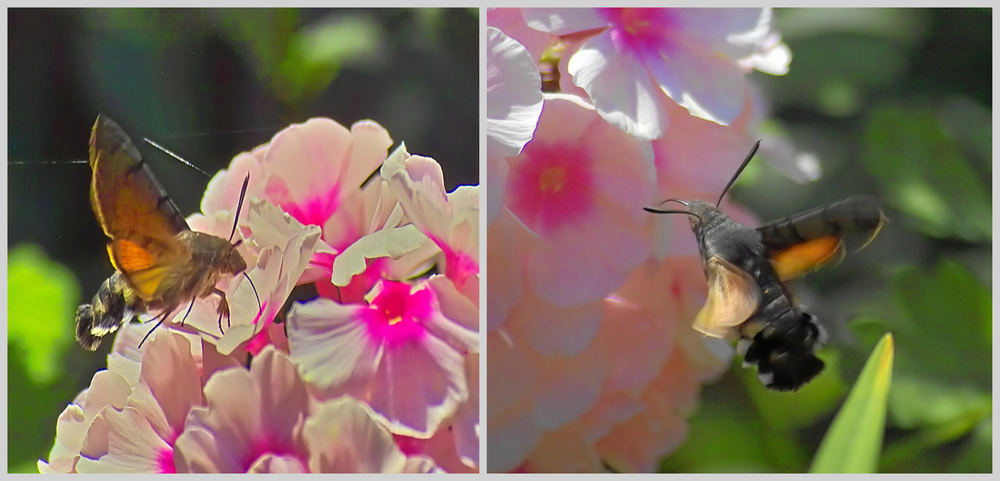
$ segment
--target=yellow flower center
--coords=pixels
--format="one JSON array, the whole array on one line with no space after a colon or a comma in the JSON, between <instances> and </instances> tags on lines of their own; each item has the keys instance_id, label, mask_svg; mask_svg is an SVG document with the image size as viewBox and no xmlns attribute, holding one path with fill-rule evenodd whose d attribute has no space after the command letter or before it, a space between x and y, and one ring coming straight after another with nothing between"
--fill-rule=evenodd
<instances>
[{"instance_id":1,"label":"yellow flower center","mask_svg":"<svg viewBox=\"0 0 1000 481\"><path fill-rule=\"evenodd\" d=\"M539 187L544 192L558 193L562 190L566 183L566 173L563 167L554 166L546 169L542 172L539 178Z\"/></svg>"}]
</instances>

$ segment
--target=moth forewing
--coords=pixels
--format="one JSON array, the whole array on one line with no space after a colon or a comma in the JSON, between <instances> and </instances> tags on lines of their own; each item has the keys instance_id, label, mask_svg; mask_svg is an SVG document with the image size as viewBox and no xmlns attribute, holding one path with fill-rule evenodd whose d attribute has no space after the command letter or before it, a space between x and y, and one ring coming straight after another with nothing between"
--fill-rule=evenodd
<instances>
[{"instance_id":1,"label":"moth forewing","mask_svg":"<svg viewBox=\"0 0 1000 481\"><path fill-rule=\"evenodd\" d=\"M247 265L234 244L220 237L192 231L121 128L107 117L98 116L90 140L90 161L92 176L90 195L92 207L104 231L110 238L108 253L116 272L103 283L90 304L83 304L77 310L77 339L87 350L96 350L103 336L114 332L135 315L149 311L160 311L156 327L185 304L192 303L195 299L215 294L221 298L218 308L220 330L222 317L230 314L225 294L215 286L223 275L234 275L244 271Z\"/></svg>"}]
</instances>

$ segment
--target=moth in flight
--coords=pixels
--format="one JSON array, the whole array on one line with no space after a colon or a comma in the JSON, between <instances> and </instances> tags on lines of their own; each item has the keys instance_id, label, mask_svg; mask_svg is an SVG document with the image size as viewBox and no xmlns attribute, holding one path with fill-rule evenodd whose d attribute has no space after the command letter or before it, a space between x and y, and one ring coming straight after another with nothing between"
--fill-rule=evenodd
<instances>
[{"instance_id":1,"label":"moth in flight","mask_svg":"<svg viewBox=\"0 0 1000 481\"><path fill-rule=\"evenodd\" d=\"M188 313L195 299L215 294L220 298L218 308L220 332L222 317L229 317L229 306L224 292L215 286L223 276L242 274L248 279L245 260L237 250L241 240L233 242L213 235L192 231L172 201L142 159L134 144L115 121L99 115L93 127L89 147L89 161L92 171L90 198L92 208L106 235L111 239L106 248L116 272L103 282L90 303L78 306L76 313L76 338L86 350L96 350L104 336L111 334L138 314L158 310L157 323L146 336L188 302ZM249 179L247 176L243 184L236 215L237 220ZM237 228L234 222L230 240Z\"/></svg>"},{"instance_id":2,"label":"moth in flight","mask_svg":"<svg viewBox=\"0 0 1000 481\"><path fill-rule=\"evenodd\" d=\"M822 371L824 364L814 353L827 341L827 334L814 315L803 311L793 301L785 282L843 257L846 239L860 239L859 251L875 238L885 221L878 199L867 196L850 197L753 228L738 223L719 210L719 203L759 148L758 140L714 205L699 200L687 201L669 199L663 202L676 202L685 206L686 210L664 210L645 207L646 211L659 214L687 214L696 237L708 286L707 301L694 320L693 327L707 336L723 338L739 337L737 348L746 366L757 365L759 378L769 389L785 391L798 389Z\"/></svg>"}]
</instances>

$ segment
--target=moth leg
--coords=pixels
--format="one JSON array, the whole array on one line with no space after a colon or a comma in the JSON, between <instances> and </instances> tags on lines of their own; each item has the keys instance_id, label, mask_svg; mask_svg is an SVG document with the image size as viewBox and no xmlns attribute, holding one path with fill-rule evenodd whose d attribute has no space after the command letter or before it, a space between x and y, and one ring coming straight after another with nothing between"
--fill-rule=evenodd
<instances>
[{"instance_id":1,"label":"moth leg","mask_svg":"<svg viewBox=\"0 0 1000 481\"><path fill-rule=\"evenodd\" d=\"M183 326L185 321L189 314L192 309L194 303L194 299L192 299L188 309L187 310L180 323L181 326Z\"/></svg>"},{"instance_id":2,"label":"moth leg","mask_svg":"<svg viewBox=\"0 0 1000 481\"><path fill-rule=\"evenodd\" d=\"M219 313L218 324L220 331L220 333L224 334L221 324L222 319L224 316L227 320L227 327L231 326L230 322L230 311L225 292L217 288L213 289L213 294L216 294L220 296L220 300L219 305L217 311Z\"/></svg>"},{"instance_id":3,"label":"moth leg","mask_svg":"<svg viewBox=\"0 0 1000 481\"><path fill-rule=\"evenodd\" d=\"M159 315L153 318L154 320L159 318L159 321L155 324L153 328L148 331L141 341L137 347L137 349L141 349L141 347L145 341L151 334L154 331L163 323L165 319L169 317L173 313L173 309L168 311L164 311Z\"/></svg>"}]
</instances>

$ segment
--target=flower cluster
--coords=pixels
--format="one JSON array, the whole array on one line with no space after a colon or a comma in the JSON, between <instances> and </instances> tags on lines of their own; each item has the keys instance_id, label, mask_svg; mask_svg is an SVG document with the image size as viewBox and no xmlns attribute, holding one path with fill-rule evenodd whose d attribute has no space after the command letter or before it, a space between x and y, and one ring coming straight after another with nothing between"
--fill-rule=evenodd
<instances>
[{"instance_id":1,"label":"flower cluster","mask_svg":"<svg viewBox=\"0 0 1000 481\"><path fill-rule=\"evenodd\" d=\"M387 156L392 141L387 131L373 121L360 121L349 128L329 119L318 118L283 129L269 143L235 157L228 168L213 177L202 201L201 212L187 219L192 229L226 238L235 222L247 273L218 283L230 306L230 316L220 324L215 297L197 299L190 310L167 321L139 347L149 325L127 325L117 336L107 369L97 372L91 384L60 416L53 451L38 467L47 472L478 472L478 310L478 186L464 186L446 193L441 166L432 158L409 154L402 144ZM246 177L245 207L233 219Z\"/></svg>"},{"instance_id":2,"label":"flower cluster","mask_svg":"<svg viewBox=\"0 0 1000 481\"><path fill-rule=\"evenodd\" d=\"M705 299L705 284L694 240L684 216L653 216L642 210L666 198L715 199L753 142L752 134L760 119L760 102L745 77L751 68L778 74L786 72L791 55L771 27L768 9L493 9L487 15L488 289L488 471L602 471L606 465L618 471L650 471L686 437L686 417L692 412L701 385L721 375L733 353L724 341L702 337L689 326ZM750 216L726 204L737 221Z\"/></svg>"}]
</instances>

